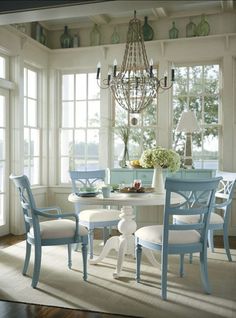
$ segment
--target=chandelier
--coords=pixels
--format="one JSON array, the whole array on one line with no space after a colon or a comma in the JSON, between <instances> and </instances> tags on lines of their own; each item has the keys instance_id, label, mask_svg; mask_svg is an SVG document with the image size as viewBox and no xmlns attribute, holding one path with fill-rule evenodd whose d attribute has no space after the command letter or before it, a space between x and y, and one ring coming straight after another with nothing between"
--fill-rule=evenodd
<instances>
[{"instance_id":1,"label":"chandelier","mask_svg":"<svg viewBox=\"0 0 236 318\"><path fill-rule=\"evenodd\" d=\"M142 29L140 20L136 18L136 11L134 11L134 18L130 20L129 25L125 50L121 67L118 73L117 68L117 64L116 60L114 61L113 70L108 73L107 79L103 79L102 84L98 83L101 88L110 88L112 94L119 105L130 113L133 114L137 114L150 105L155 97L157 96L158 92L166 90L172 87L174 79L174 69L171 70L171 81L169 85L168 80L167 73L161 78L159 80L153 69L153 61L148 62L147 54L145 48ZM100 72L101 64L98 62L97 69L97 79L99 83Z\"/></svg>"}]
</instances>

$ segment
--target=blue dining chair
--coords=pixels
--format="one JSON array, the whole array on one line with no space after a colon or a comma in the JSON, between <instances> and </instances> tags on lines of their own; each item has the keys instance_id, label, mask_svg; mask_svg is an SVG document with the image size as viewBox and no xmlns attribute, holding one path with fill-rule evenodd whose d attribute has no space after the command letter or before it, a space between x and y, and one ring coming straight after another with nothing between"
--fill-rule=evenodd
<instances>
[{"instance_id":1,"label":"blue dining chair","mask_svg":"<svg viewBox=\"0 0 236 318\"><path fill-rule=\"evenodd\" d=\"M207 236L210 213L213 207L215 198L215 193L221 177L216 178L200 180L187 180L170 178L166 178L165 184L166 194L163 225L155 225L143 227L139 229L135 232L136 248L136 280L140 283L140 269L142 250L143 246L148 249L161 251L161 296L163 300L167 300L167 279L168 255L173 254L180 254L180 276L182 277L184 273L184 254L189 253L200 253L200 264L201 278L205 292L209 294L211 291L208 278L207 259ZM200 215L199 221L193 224L172 224L173 215ZM176 195L179 196L179 203L176 203ZM175 200L171 199L175 196Z\"/></svg>"},{"instance_id":2,"label":"blue dining chair","mask_svg":"<svg viewBox=\"0 0 236 318\"><path fill-rule=\"evenodd\" d=\"M216 203L210 216L209 224L208 237L208 245L212 252L214 252L214 230L223 230L223 236L224 246L228 260L232 261L229 245L228 234L228 229L233 196L235 189L236 184L236 180L232 178L226 178L221 180L219 184L219 188L217 189L215 197L221 201L221 203ZM174 222L180 224L190 224L196 222L197 216L192 216L174 215ZM192 254L190 257L190 262L192 262Z\"/></svg>"},{"instance_id":3,"label":"blue dining chair","mask_svg":"<svg viewBox=\"0 0 236 318\"><path fill-rule=\"evenodd\" d=\"M79 220L80 224L84 226L88 229L89 233L89 249L90 259L94 258L93 257L93 249L94 229L99 228L103 228L104 244L108 238L109 228L116 226L120 220L119 216L121 212L117 209L111 209L106 207L100 208L85 209L81 210L81 204L75 202L75 211L79 216ZM80 187L91 187L95 186L99 182L104 182L106 174L104 170L95 170L93 171L69 171L70 176L72 184L72 190L75 194L80 192Z\"/></svg>"},{"instance_id":4,"label":"blue dining chair","mask_svg":"<svg viewBox=\"0 0 236 318\"><path fill-rule=\"evenodd\" d=\"M10 175L10 178L14 183L19 193L20 201L23 211L26 233L26 251L24 264L22 274L26 275L30 259L31 251L31 246L34 245L35 253L34 266L32 280L32 287L36 289L39 279L41 263L42 246L68 245L68 266L71 270L72 263L71 256L71 245L73 244L82 243L83 273L83 279L87 281L87 255L88 233L87 229L79 224L78 215L73 213L62 214L60 208L55 206L41 208L37 208L35 202L31 189L28 177L25 175L18 176ZM41 218L47 219L42 222ZM72 217L75 220L71 220Z\"/></svg>"}]
</instances>

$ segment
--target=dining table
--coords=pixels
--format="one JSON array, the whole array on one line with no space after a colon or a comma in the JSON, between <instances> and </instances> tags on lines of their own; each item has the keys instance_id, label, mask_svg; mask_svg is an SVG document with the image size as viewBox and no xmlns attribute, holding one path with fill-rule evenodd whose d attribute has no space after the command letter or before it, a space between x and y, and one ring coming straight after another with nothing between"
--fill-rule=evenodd
<instances>
[{"instance_id":1,"label":"dining table","mask_svg":"<svg viewBox=\"0 0 236 318\"><path fill-rule=\"evenodd\" d=\"M88 260L90 264L96 264L102 261L109 253L113 249L117 251L117 260L115 272L113 273L113 277L116 278L120 277L123 265L125 255L131 255L135 258L135 239L134 234L137 228L137 224L135 218L134 207L143 206L164 206L165 202L165 193L122 193L116 192L110 194L110 197L104 198L102 194L99 194L94 197L84 197L72 192L67 199L73 203L79 203L80 205L113 206L121 206L120 220L118 223L118 228L120 235L110 237L106 242L101 253L98 257ZM160 264L149 249L142 249L150 263L155 266L160 266ZM179 203L179 198L177 194L176 197L172 197L173 203Z\"/></svg>"}]
</instances>

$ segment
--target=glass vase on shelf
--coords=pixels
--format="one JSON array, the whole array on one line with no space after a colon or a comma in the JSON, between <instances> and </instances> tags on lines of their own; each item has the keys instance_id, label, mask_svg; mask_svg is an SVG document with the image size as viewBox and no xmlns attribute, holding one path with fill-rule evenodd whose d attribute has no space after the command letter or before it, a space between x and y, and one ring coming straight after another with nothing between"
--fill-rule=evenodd
<instances>
[{"instance_id":1,"label":"glass vase on shelf","mask_svg":"<svg viewBox=\"0 0 236 318\"><path fill-rule=\"evenodd\" d=\"M79 47L79 38L77 34L76 33L73 37L73 46L74 48Z\"/></svg>"},{"instance_id":2,"label":"glass vase on shelf","mask_svg":"<svg viewBox=\"0 0 236 318\"><path fill-rule=\"evenodd\" d=\"M64 33L61 35L60 40L61 48L71 48L72 46L73 40L70 34L67 26L65 26L64 29Z\"/></svg>"},{"instance_id":3,"label":"glass vase on shelf","mask_svg":"<svg viewBox=\"0 0 236 318\"><path fill-rule=\"evenodd\" d=\"M169 37L170 39L174 39L178 38L179 32L180 31L176 28L174 20L172 23L172 27L169 31Z\"/></svg>"},{"instance_id":4,"label":"glass vase on shelf","mask_svg":"<svg viewBox=\"0 0 236 318\"><path fill-rule=\"evenodd\" d=\"M191 17L189 20L191 21L186 25L186 37L195 37L196 35L196 24L193 22L192 21Z\"/></svg>"},{"instance_id":5,"label":"glass vase on shelf","mask_svg":"<svg viewBox=\"0 0 236 318\"><path fill-rule=\"evenodd\" d=\"M114 27L114 30L111 37L111 42L112 44L116 44L120 43L120 37L116 29L116 27Z\"/></svg>"},{"instance_id":6,"label":"glass vase on shelf","mask_svg":"<svg viewBox=\"0 0 236 318\"><path fill-rule=\"evenodd\" d=\"M154 34L154 32L152 28L148 23L148 18L146 15L144 19L144 24L142 28L143 33L144 41L149 41L153 40Z\"/></svg>"},{"instance_id":7,"label":"glass vase on shelf","mask_svg":"<svg viewBox=\"0 0 236 318\"><path fill-rule=\"evenodd\" d=\"M94 26L90 34L90 45L92 46L96 46L100 45L101 40L101 36L99 28L97 24L94 24Z\"/></svg>"},{"instance_id":8,"label":"glass vase on shelf","mask_svg":"<svg viewBox=\"0 0 236 318\"><path fill-rule=\"evenodd\" d=\"M205 16L206 15L202 14L200 23L197 25L196 32L197 36L205 36L209 35L210 31L210 26L208 22L206 21Z\"/></svg>"}]
</instances>

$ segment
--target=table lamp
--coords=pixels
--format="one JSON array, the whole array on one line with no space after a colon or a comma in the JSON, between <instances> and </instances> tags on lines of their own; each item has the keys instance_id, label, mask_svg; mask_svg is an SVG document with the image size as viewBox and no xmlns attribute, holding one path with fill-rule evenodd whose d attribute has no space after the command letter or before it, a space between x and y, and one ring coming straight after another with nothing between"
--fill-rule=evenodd
<instances>
[{"instance_id":1,"label":"table lamp","mask_svg":"<svg viewBox=\"0 0 236 318\"><path fill-rule=\"evenodd\" d=\"M193 168L192 151L192 133L200 130L196 117L193 111L188 110L183 112L176 128L177 133L178 132L182 132L186 133L186 137L184 155L184 166L189 169Z\"/></svg>"}]
</instances>

